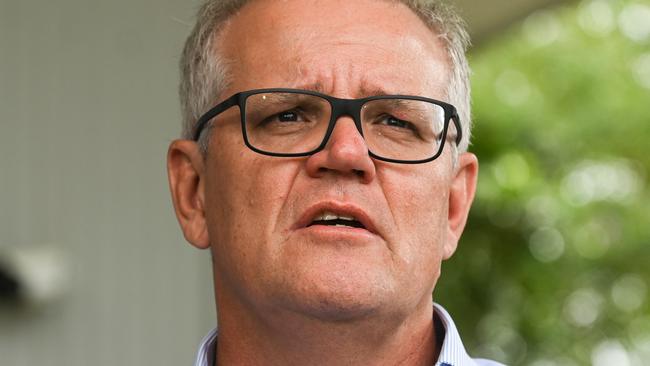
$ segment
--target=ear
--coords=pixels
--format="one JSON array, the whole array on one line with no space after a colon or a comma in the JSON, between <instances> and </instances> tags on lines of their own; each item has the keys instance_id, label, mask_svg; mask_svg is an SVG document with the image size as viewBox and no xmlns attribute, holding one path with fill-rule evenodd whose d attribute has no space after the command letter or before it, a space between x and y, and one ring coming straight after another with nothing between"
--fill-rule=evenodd
<instances>
[{"instance_id":1,"label":"ear","mask_svg":"<svg viewBox=\"0 0 650 366\"><path fill-rule=\"evenodd\" d=\"M478 161L475 155L470 153L463 153L458 158L458 163L450 185L448 213L448 229L447 238L444 247L444 259L450 258L456 250L458 243L465 226L471 205L474 198L476 188L478 172Z\"/></svg>"},{"instance_id":2,"label":"ear","mask_svg":"<svg viewBox=\"0 0 650 366\"><path fill-rule=\"evenodd\" d=\"M175 213L186 240L196 247L204 250L210 246L206 222L204 206L204 162L203 157L196 143L188 140L177 140L172 142L168 150L167 161L168 176Z\"/></svg>"}]
</instances>

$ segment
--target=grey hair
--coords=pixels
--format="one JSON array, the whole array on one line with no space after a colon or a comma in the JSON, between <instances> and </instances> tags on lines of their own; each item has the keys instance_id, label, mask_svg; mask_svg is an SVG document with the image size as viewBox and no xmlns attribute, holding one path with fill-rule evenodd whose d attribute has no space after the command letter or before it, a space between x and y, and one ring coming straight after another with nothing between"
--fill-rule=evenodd
<instances>
[{"instance_id":1,"label":"grey hair","mask_svg":"<svg viewBox=\"0 0 650 366\"><path fill-rule=\"evenodd\" d=\"M196 23L185 44L180 63L181 79L179 90L183 121L182 138L192 139L195 132L196 124L201 115L211 108L221 94L227 87L229 81L228 64L219 53L218 44L219 36L231 17L237 13L243 6L253 0L206 0L199 10ZM392 0L403 3L415 12L443 42L446 49L451 70L447 88L447 97L449 102L457 107L462 127L463 138L457 149L462 152L467 150L470 141L471 125L471 107L470 70L465 53L470 43L464 21L450 6L439 0ZM203 138L198 142L202 150L207 152L207 140Z\"/></svg>"}]
</instances>

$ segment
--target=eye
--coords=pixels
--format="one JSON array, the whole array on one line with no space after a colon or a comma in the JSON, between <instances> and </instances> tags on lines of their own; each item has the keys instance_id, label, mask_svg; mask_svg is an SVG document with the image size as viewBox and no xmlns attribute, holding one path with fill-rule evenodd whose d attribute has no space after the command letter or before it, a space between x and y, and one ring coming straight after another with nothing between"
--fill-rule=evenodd
<instances>
[{"instance_id":1,"label":"eye","mask_svg":"<svg viewBox=\"0 0 650 366\"><path fill-rule=\"evenodd\" d=\"M303 122L307 122L308 119L304 115L300 110L296 109L291 109L276 113L271 115L261 120L261 123L258 125L265 126L275 124L283 124Z\"/></svg>"},{"instance_id":2,"label":"eye","mask_svg":"<svg viewBox=\"0 0 650 366\"><path fill-rule=\"evenodd\" d=\"M391 115L384 115L379 120L379 124L400 129L405 129L413 131L416 131L416 127L412 123L395 117Z\"/></svg>"},{"instance_id":3,"label":"eye","mask_svg":"<svg viewBox=\"0 0 650 366\"><path fill-rule=\"evenodd\" d=\"M282 112L277 115L277 119L281 122L293 122L297 121L299 117L297 113L293 111L284 111L286 112Z\"/></svg>"}]
</instances>

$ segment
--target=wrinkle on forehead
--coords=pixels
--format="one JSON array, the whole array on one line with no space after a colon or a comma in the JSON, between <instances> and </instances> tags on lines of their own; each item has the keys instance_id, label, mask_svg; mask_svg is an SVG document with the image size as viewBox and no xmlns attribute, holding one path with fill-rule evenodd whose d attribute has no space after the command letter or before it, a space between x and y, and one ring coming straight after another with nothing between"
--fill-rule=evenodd
<instances>
[{"instance_id":1,"label":"wrinkle on forehead","mask_svg":"<svg viewBox=\"0 0 650 366\"><path fill-rule=\"evenodd\" d=\"M429 67L433 70L439 70L435 79L424 80L417 75L409 75L377 72L373 73L351 69L341 72L340 67L335 67L329 70L319 71L307 66L298 67L299 71L293 74L294 76L288 80L286 87L313 91L341 98L362 98L371 96L394 95L417 95L437 99L445 98L448 76L446 70L432 63Z\"/></svg>"},{"instance_id":2,"label":"wrinkle on forehead","mask_svg":"<svg viewBox=\"0 0 650 366\"><path fill-rule=\"evenodd\" d=\"M287 87L311 90L340 97L357 98L378 95L390 95L401 94L420 95L439 99L445 94L448 81L449 67L443 56L439 57L419 41L408 37L396 38L396 48L402 50L399 54L393 49L384 49L361 39L356 42L325 42L313 47L301 47L305 44L312 44L316 42L303 42L293 45L294 50L282 64L287 66L284 71L278 70L288 82ZM412 63L414 59L419 61L418 69L402 67L401 61ZM361 53L361 57L353 58L344 56L354 53ZM349 90L349 85L354 85L352 94L346 94L343 90ZM334 53L343 57L330 56L328 61L328 53ZM364 49L368 49L367 58L362 54ZM377 59L383 61L378 67Z\"/></svg>"}]
</instances>

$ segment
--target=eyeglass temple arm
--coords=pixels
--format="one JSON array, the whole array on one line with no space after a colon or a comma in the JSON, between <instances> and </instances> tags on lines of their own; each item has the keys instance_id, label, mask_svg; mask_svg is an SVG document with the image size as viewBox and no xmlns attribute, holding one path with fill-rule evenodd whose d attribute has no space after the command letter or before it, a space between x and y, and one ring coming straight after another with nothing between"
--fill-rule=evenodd
<instances>
[{"instance_id":1,"label":"eyeglass temple arm","mask_svg":"<svg viewBox=\"0 0 650 366\"><path fill-rule=\"evenodd\" d=\"M198 141L200 137L202 132L207 124L209 122L215 117L219 114L228 109L238 104L239 99L239 95L237 94L218 104L214 107L204 114L197 122L193 140Z\"/></svg>"},{"instance_id":2,"label":"eyeglass temple arm","mask_svg":"<svg viewBox=\"0 0 650 366\"><path fill-rule=\"evenodd\" d=\"M456 142L457 146L461 144L462 138L462 131L460 122L460 118L457 112L455 111L451 114L451 118L456 128L457 135L456 138Z\"/></svg>"}]
</instances>

